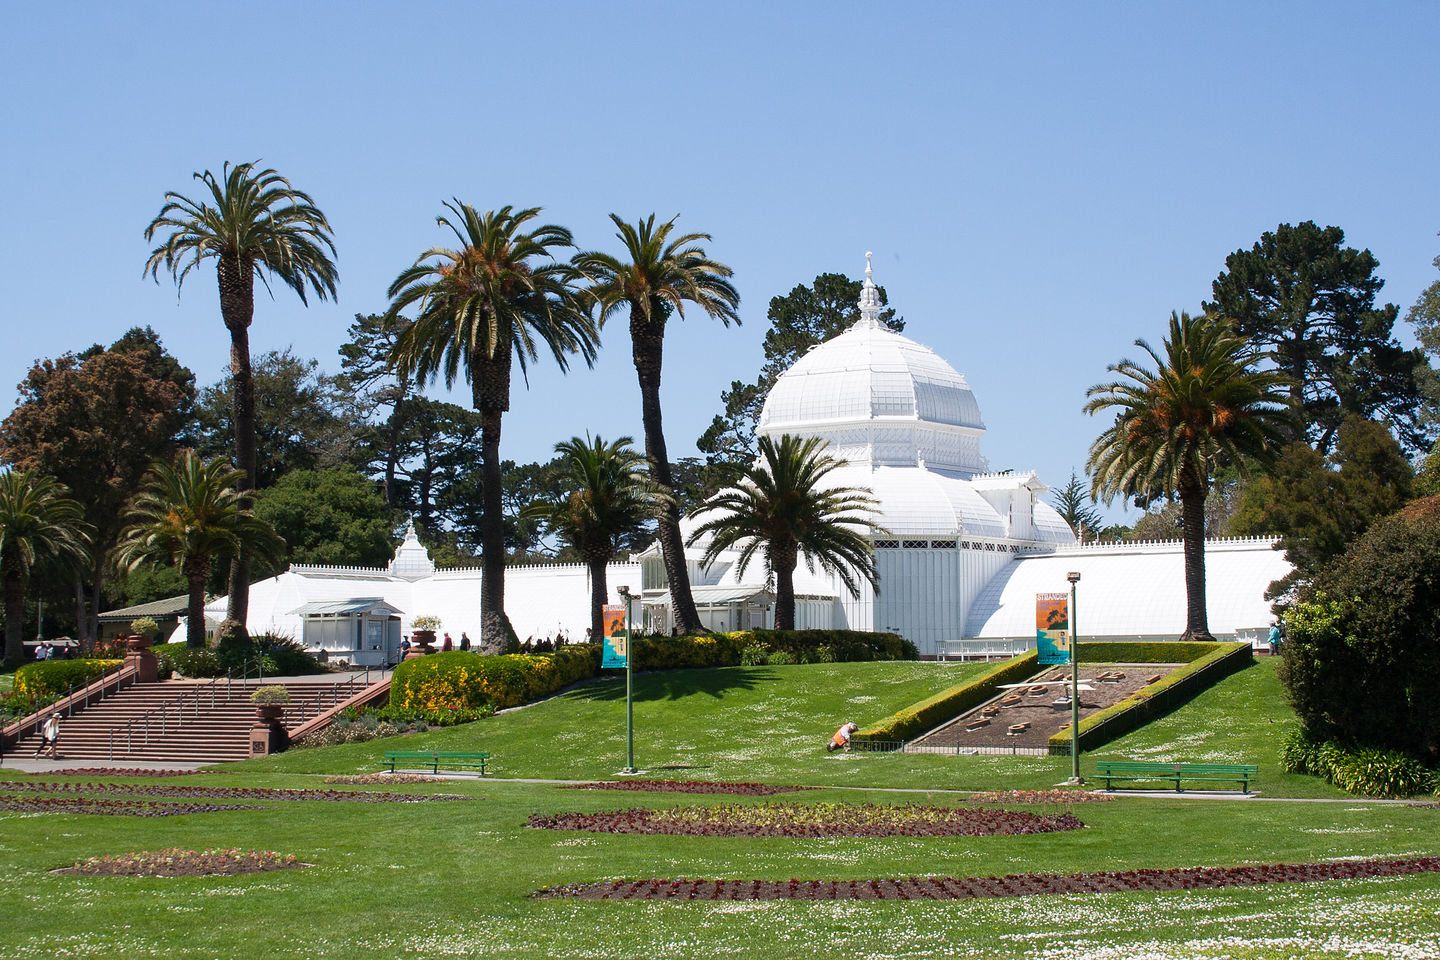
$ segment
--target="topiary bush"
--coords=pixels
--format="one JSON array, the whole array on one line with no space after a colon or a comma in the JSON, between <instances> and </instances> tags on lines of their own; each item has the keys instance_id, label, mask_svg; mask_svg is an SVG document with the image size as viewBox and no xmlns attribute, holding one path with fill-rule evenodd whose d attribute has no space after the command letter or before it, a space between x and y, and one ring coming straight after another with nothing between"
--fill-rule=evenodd
<instances>
[{"instance_id":1,"label":"topiary bush","mask_svg":"<svg viewBox=\"0 0 1440 960\"><path fill-rule=\"evenodd\" d=\"M38 701L50 702L64 694L70 686L83 686L119 664L121 660L107 659L76 659L37 662L20 667L15 674L13 689L16 694Z\"/></svg>"},{"instance_id":2,"label":"topiary bush","mask_svg":"<svg viewBox=\"0 0 1440 960\"><path fill-rule=\"evenodd\" d=\"M1340 559L1323 568L1287 614L1287 640L1282 645L1281 676L1302 725L1313 739L1374 747L1427 757L1440 756L1440 660L1434 653L1440 642L1440 497L1429 497L1375 523Z\"/></svg>"}]
</instances>

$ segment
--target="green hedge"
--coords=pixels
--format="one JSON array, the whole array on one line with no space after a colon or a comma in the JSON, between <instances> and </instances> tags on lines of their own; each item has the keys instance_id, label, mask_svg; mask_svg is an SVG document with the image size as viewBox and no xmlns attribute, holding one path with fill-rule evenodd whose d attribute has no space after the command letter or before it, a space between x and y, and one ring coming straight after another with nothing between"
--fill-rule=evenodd
<instances>
[{"instance_id":1,"label":"green hedge","mask_svg":"<svg viewBox=\"0 0 1440 960\"><path fill-rule=\"evenodd\" d=\"M598 671L600 653L598 645L567 646L548 654L513 654L482 656L466 651L452 651L404 661L393 672L390 691L390 707L400 710L430 711L503 709L541 698L581 679L595 675Z\"/></svg>"},{"instance_id":2,"label":"green hedge","mask_svg":"<svg viewBox=\"0 0 1440 960\"><path fill-rule=\"evenodd\" d=\"M63 695L71 685L82 686L119 664L121 660L107 659L76 659L38 662L20 667L16 672L14 682L14 693L39 701L48 698L52 700Z\"/></svg>"},{"instance_id":3,"label":"green hedge","mask_svg":"<svg viewBox=\"0 0 1440 960\"><path fill-rule=\"evenodd\" d=\"M188 678L204 678L224 676L233 669L247 662L252 666L258 656L265 676L297 676L324 673L328 668L304 650L299 643L286 636L261 634L250 638L249 642L234 642L215 647L191 647L182 642L161 645L151 648L156 657L162 679L178 673Z\"/></svg>"},{"instance_id":4,"label":"green hedge","mask_svg":"<svg viewBox=\"0 0 1440 960\"><path fill-rule=\"evenodd\" d=\"M1082 720L1080 727L1080 741L1083 750L1093 750L1178 708L1221 679L1253 663L1253 651L1248 643L1220 642L1208 643L1194 642L1114 643L1081 644L1081 667L1088 663L1158 663L1188 661L1184 667L1137 691L1129 697ZM1068 728L1049 738L1049 749L1052 754L1070 755L1071 734ZM1087 656L1087 651L1105 648L1102 652Z\"/></svg>"},{"instance_id":5,"label":"green hedge","mask_svg":"<svg viewBox=\"0 0 1440 960\"><path fill-rule=\"evenodd\" d=\"M904 741L930 730L991 698L1001 684L1022 681L1034 673L1038 663L1037 652L1031 651L1000 664L968 682L952 687L897 712L877 723L857 731L852 738L858 741Z\"/></svg>"}]
</instances>

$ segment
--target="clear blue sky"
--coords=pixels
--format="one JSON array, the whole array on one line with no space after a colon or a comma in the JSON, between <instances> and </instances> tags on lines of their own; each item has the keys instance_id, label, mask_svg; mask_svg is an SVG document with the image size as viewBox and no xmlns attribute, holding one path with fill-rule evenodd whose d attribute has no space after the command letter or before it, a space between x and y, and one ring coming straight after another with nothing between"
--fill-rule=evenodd
<instances>
[{"instance_id":1,"label":"clear blue sky","mask_svg":"<svg viewBox=\"0 0 1440 960\"><path fill-rule=\"evenodd\" d=\"M168 190L194 191L191 172L258 157L313 195L336 229L340 301L303 308L288 290L257 298L253 352L290 346L331 370L352 315L384 310L386 285L424 249L446 239L433 220L451 196L481 208L540 204L586 248L616 248L606 214L679 216L682 228L712 233L711 255L734 267L744 326L727 330L700 315L672 326L663 393L672 456L691 455L728 382L756 375L768 299L829 270L860 276L866 249L912 337L934 348L970 380L990 432L981 445L994 468L1036 469L1053 486L1081 467L1099 424L1079 412L1085 391L1142 336L1158 343L1171 309L1197 309L1227 255L1283 221L1334 224L1380 259L1384 298L1407 308L1436 275L1440 225L1439 4L1150 4L814 3L264 4L6 4L0 14L0 184L0 272L5 350L0 351L0 417L29 364L150 324L204 385L223 375L228 349L210 269L190 278L183 294L140 277L149 246L141 234ZM514 395L501 452L518 461L547 458L554 442L585 431L640 436L638 393L623 323L610 327L597 367L563 377L544 366Z\"/></svg>"}]
</instances>

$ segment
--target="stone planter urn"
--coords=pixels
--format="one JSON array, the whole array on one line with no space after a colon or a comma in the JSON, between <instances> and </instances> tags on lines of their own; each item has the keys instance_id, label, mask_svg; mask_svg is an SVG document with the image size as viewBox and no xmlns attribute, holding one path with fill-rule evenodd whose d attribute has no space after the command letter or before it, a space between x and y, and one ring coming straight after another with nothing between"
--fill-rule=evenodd
<instances>
[{"instance_id":1,"label":"stone planter urn","mask_svg":"<svg viewBox=\"0 0 1440 960\"><path fill-rule=\"evenodd\" d=\"M411 648L405 659L428 655L434 652L433 645L436 639L436 632L432 630L417 629L411 632Z\"/></svg>"},{"instance_id":2,"label":"stone planter urn","mask_svg":"<svg viewBox=\"0 0 1440 960\"><path fill-rule=\"evenodd\" d=\"M139 634L127 636L125 640L126 646L132 651L142 651L147 649L153 645L153 638L147 635Z\"/></svg>"},{"instance_id":3,"label":"stone planter urn","mask_svg":"<svg viewBox=\"0 0 1440 960\"><path fill-rule=\"evenodd\" d=\"M285 708L285 704L257 704L255 707L257 720L264 721L278 720L282 717Z\"/></svg>"}]
</instances>

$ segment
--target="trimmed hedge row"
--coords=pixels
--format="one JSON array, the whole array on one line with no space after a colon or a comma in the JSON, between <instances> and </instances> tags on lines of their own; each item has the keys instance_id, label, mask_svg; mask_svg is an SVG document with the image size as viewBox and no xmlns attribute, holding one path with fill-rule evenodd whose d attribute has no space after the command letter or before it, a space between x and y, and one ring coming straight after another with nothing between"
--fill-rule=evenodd
<instances>
[{"instance_id":1,"label":"trimmed hedge row","mask_svg":"<svg viewBox=\"0 0 1440 960\"><path fill-rule=\"evenodd\" d=\"M751 630L695 636L671 637L656 635L642 635L631 638L636 670L661 670L742 665L746 663L777 662L776 654L785 654L791 663L836 662L864 662L878 660L917 660L918 652L913 643L894 633L876 633L847 630L801 630L793 631Z\"/></svg>"},{"instance_id":2,"label":"trimmed hedge row","mask_svg":"<svg viewBox=\"0 0 1440 960\"><path fill-rule=\"evenodd\" d=\"M878 722L855 732L853 739L859 741L902 741L917 736L946 722L993 697L1000 684L1023 681L1034 673L1038 663L1038 653L1031 651L1000 664L968 682L947 689L931 697L905 708Z\"/></svg>"},{"instance_id":3,"label":"trimmed hedge row","mask_svg":"<svg viewBox=\"0 0 1440 960\"><path fill-rule=\"evenodd\" d=\"M121 660L109 659L74 659L38 662L20 667L15 674L13 690L17 693L37 701L59 698L72 685L83 686L119 664Z\"/></svg>"},{"instance_id":4,"label":"trimmed hedge row","mask_svg":"<svg viewBox=\"0 0 1440 960\"><path fill-rule=\"evenodd\" d=\"M1118 663L1159 663L1189 660L1186 666L1137 691L1129 697L1084 719L1080 726L1081 750L1092 750L1140 727L1178 708L1221 679L1253 663L1253 652L1249 643L1217 642L1170 642L1138 643L1094 643L1088 648L1104 647L1103 656L1090 657L1089 662ZM1069 728L1049 738L1049 749L1052 754L1069 755L1072 746ZM1082 658L1088 647L1082 643Z\"/></svg>"}]
</instances>

